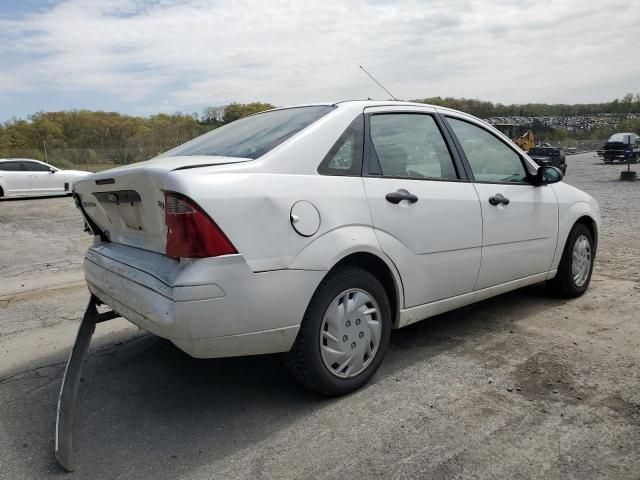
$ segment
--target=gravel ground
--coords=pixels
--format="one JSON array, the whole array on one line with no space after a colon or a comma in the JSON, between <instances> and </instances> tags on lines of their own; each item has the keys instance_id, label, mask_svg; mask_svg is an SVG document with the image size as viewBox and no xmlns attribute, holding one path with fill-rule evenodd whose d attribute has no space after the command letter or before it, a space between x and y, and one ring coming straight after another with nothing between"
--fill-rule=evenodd
<instances>
[{"instance_id":1,"label":"gravel ground","mask_svg":"<svg viewBox=\"0 0 640 480\"><path fill-rule=\"evenodd\" d=\"M621 167L604 165L590 153L569 157L567 182L586 190L600 201L604 223L592 286L583 297L571 301L549 298L542 286L533 286L473 305L394 332L387 358L369 386L345 398L323 399L297 386L287 375L278 356L196 361L179 351L168 342L148 335L120 319L99 325L80 390L76 472L65 475L53 458L55 407L66 356L88 297L80 269L82 255L90 242L70 198L0 201L0 479L89 478L221 479L234 478L542 478L547 479L640 478L640 266L640 183L617 182Z\"/></svg>"}]
</instances>

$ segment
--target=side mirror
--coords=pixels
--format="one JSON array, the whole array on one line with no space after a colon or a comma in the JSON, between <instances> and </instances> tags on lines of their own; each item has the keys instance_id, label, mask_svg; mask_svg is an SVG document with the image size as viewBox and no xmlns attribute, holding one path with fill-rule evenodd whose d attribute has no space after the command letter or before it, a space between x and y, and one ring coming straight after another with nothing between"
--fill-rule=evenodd
<instances>
[{"instance_id":1,"label":"side mirror","mask_svg":"<svg viewBox=\"0 0 640 480\"><path fill-rule=\"evenodd\" d=\"M563 179L563 175L561 171L556 167L550 166L540 166L534 178L536 185L543 185L555 183L559 182Z\"/></svg>"},{"instance_id":2,"label":"side mirror","mask_svg":"<svg viewBox=\"0 0 640 480\"><path fill-rule=\"evenodd\" d=\"M55 173L56 171L56 169L52 168L49 169L50 173Z\"/></svg>"}]
</instances>

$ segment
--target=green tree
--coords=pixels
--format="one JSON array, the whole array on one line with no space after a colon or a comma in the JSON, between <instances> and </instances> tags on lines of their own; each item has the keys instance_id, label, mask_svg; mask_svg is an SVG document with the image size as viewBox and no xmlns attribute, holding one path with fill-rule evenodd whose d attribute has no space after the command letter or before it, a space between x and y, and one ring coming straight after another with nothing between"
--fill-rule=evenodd
<instances>
[{"instance_id":1,"label":"green tree","mask_svg":"<svg viewBox=\"0 0 640 480\"><path fill-rule=\"evenodd\" d=\"M223 121L226 124L246 116L256 113L274 108L274 106L268 103L256 102L245 104L235 103L235 102L228 105L224 108Z\"/></svg>"}]
</instances>

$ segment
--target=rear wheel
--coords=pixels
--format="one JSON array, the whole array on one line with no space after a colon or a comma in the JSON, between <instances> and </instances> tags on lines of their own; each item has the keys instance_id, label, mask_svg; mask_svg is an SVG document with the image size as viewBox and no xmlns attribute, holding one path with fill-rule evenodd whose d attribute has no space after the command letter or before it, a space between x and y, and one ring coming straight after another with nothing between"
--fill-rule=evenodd
<instances>
[{"instance_id":1,"label":"rear wheel","mask_svg":"<svg viewBox=\"0 0 640 480\"><path fill-rule=\"evenodd\" d=\"M292 350L285 355L285 364L295 379L307 387L327 395L343 395L358 389L372 377L382 361L388 347L391 325L390 305L384 287L371 272L352 266L343 266L328 275L319 286L308 307Z\"/></svg>"},{"instance_id":2,"label":"rear wheel","mask_svg":"<svg viewBox=\"0 0 640 480\"><path fill-rule=\"evenodd\" d=\"M584 224L575 224L568 237L558 269L556 277L546 283L552 292L567 298L577 297L583 294L589 285L592 273L595 256L595 252L593 238L589 229Z\"/></svg>"}]
</instances>

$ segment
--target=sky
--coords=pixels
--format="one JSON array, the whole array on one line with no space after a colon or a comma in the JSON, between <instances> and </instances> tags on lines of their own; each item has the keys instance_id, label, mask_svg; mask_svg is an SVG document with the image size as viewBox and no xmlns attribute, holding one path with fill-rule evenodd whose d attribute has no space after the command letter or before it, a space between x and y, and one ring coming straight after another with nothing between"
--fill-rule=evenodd
<instances>
[{"instance_id":1,"label":"sky","mask_svg":"<svg viewBox=\"0 0 640 480\"><path fill-rule=\"evenodd\" d=\"M204 106L264 100L278 106L320 101L389 97L357 67L362 65L399 99L445 96L475 98L505 103L586 103L612 100L629 92L640 93L640 1L620 0L589 2L582 0L480 0L297 0L0 0L0 121L15 117L25 118L33 112L81 109L114 111L143 116L159 112L201 112Z\"/></svg>"}]
</instances>

